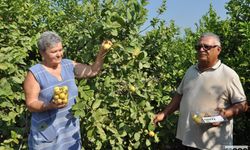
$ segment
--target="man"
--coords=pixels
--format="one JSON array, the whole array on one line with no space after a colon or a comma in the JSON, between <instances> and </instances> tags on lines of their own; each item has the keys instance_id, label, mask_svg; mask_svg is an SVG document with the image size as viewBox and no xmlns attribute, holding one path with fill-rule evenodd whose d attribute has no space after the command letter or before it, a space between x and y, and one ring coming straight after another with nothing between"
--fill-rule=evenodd
<instances>
[{"instance_id":1,"label":"man","mask_svg":"<svg viewBox=\"0 0 250 150\"><path fill-rule=\"evenodd\" d=\"M154 123L157 124L157 122L162 121L170 114L179 109L180 113L179 117L176 137L182 141L184 149L223 149L224 145L233 145L233 120L232 118L242 112L246 111L247 107L246 102L246 97L242 85L236 72L221 62L218 58L221 51L221 45L219 37L212 33L205 33L201 35L196 46L198 63L196 65L192 65L187 71L182 81L177 89L177 92L168 106L154 117ZM202 124L197 124L192 118L192 114L197 113L202 116L216 113L222 117L227 121Z\"/></svg>"}]
</instances>

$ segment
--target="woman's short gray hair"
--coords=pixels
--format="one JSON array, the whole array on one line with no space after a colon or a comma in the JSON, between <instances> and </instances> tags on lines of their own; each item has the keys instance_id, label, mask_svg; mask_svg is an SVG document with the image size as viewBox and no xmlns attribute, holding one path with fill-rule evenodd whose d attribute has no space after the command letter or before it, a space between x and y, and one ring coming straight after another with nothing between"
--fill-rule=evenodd
<instances>
[{"instance_id":1,"label":"woman's short gray hair","mask_svg":"<svg viewBox=\"0 0 250 150\"><path fill-rule=\"evenodd\" d=\"M221 47L221 44L219 36L211 32L205 32L207 33L203 33L200 37L201 40L203 37L213 37L216 41L215 40L216 44L217 45L220 47Z\"/></svg>"},{"instance_id":2,"label":"woman's short gray hair","mask_svg":"<svg viewBox=\"0 0 250 150\"><path fill-rule=\"evenodd\" d=\"M43 51L43 52L47 50L49 48L51 48L55 46L55 44L62 42L61 38L57 33L50 31L45 31L47 32L43 32L39 39L37 45L38 43L38 47L39 51Z\"/></svg>"}]
</instances>

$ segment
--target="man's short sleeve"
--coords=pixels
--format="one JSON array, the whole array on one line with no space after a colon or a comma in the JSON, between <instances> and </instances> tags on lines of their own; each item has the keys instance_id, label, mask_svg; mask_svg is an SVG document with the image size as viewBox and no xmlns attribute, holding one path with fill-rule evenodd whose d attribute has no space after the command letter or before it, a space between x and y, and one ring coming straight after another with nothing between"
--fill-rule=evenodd
<instances>
[{"instance_id":1,"label":"man's short sleeve","mask_svg":"<svg viewBox=\"0 0 250 150\"><path fill-rule=\"evenodd\" d=\"M238 76L237 74L237 77L233 78L232 81L229 86L229 94L231 101L231 103L234 103L232 104L236 103L241 102L246 100L246 98L242 85Z\"/></svg>"}]
</instances>

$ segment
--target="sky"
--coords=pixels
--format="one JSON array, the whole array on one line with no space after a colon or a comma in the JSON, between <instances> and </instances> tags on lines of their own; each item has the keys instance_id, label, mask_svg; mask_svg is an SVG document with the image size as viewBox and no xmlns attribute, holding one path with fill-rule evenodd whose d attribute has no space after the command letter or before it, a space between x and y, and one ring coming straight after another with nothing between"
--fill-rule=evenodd
<instances>
[{"instance_id":1,"label":"sky","mask_svg":"<svg viewBox=\"0 0 250 150\"><path fill-rule=\"evenodd\" d=\"M225 5L230 0L167 0L166 12L159 17L163 19L164 19L168 26L168 24L170 20L174 20L175 21L175 25L181 28L181 32L184 33L183 29L186 28L191 28L194 32L195 30L195 23L199 23L199 21L203 15L204 15L208 12L210 4L211 3L217 14L217 15L221 17L221 19L225 19L227 16L226 12ZM143 29L149 25L150 25L150 22L149 22L152 18L157 16L157 12L156 12L161 5L162 1L160 0L149 0L149 4L145 7L148 9L148 20L144 25L142 28Z\"/></svg>"}]
</instances>

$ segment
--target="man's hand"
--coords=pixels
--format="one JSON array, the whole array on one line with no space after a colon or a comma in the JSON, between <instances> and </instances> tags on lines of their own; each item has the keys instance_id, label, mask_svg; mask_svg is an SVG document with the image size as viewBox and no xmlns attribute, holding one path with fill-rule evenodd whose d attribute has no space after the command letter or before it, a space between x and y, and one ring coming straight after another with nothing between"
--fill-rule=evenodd
<instances>
[{"instance_id":1,"label":"man's hand","mask_svg":"<svg viewBox=\"0 0 250 150\"><path fill-rule=\"evenodd\" d=\"M216 108L215 111L218 111L218 115L222 116L225 120L226 119L225 112L226 114L226 110L223 108ZM213 122L215 123L211 123L213 127L217 127L222 126L223 122Z\"/></svg>"},{"instance_id":2,"label":"man's hand","mask_svg":"<svg viewBox=\"0 0 250 150\"><path fill-rule=\"evenodd\" d=\"M155 116L153 120L154 124L157 125L157 123L164 120L167 116L171 114L178 109L179 109L180 102L182 97L183 96L177 93L175 95L168 106L166 106L166 108L161 112L156 115Z\"/></svg>"},{"instance_id":3,"label":"man's hand","mask_svg":"<svg viewBox=\"0 0 250 150\"><path fill-rule=\"evenodd\" d=\"M153 120L155 126L156 124L157 126L157 123L164 120L166 116L165 115L163 112L159 112L161 113L156 114Z\"/></svg>"}]
</instances>

